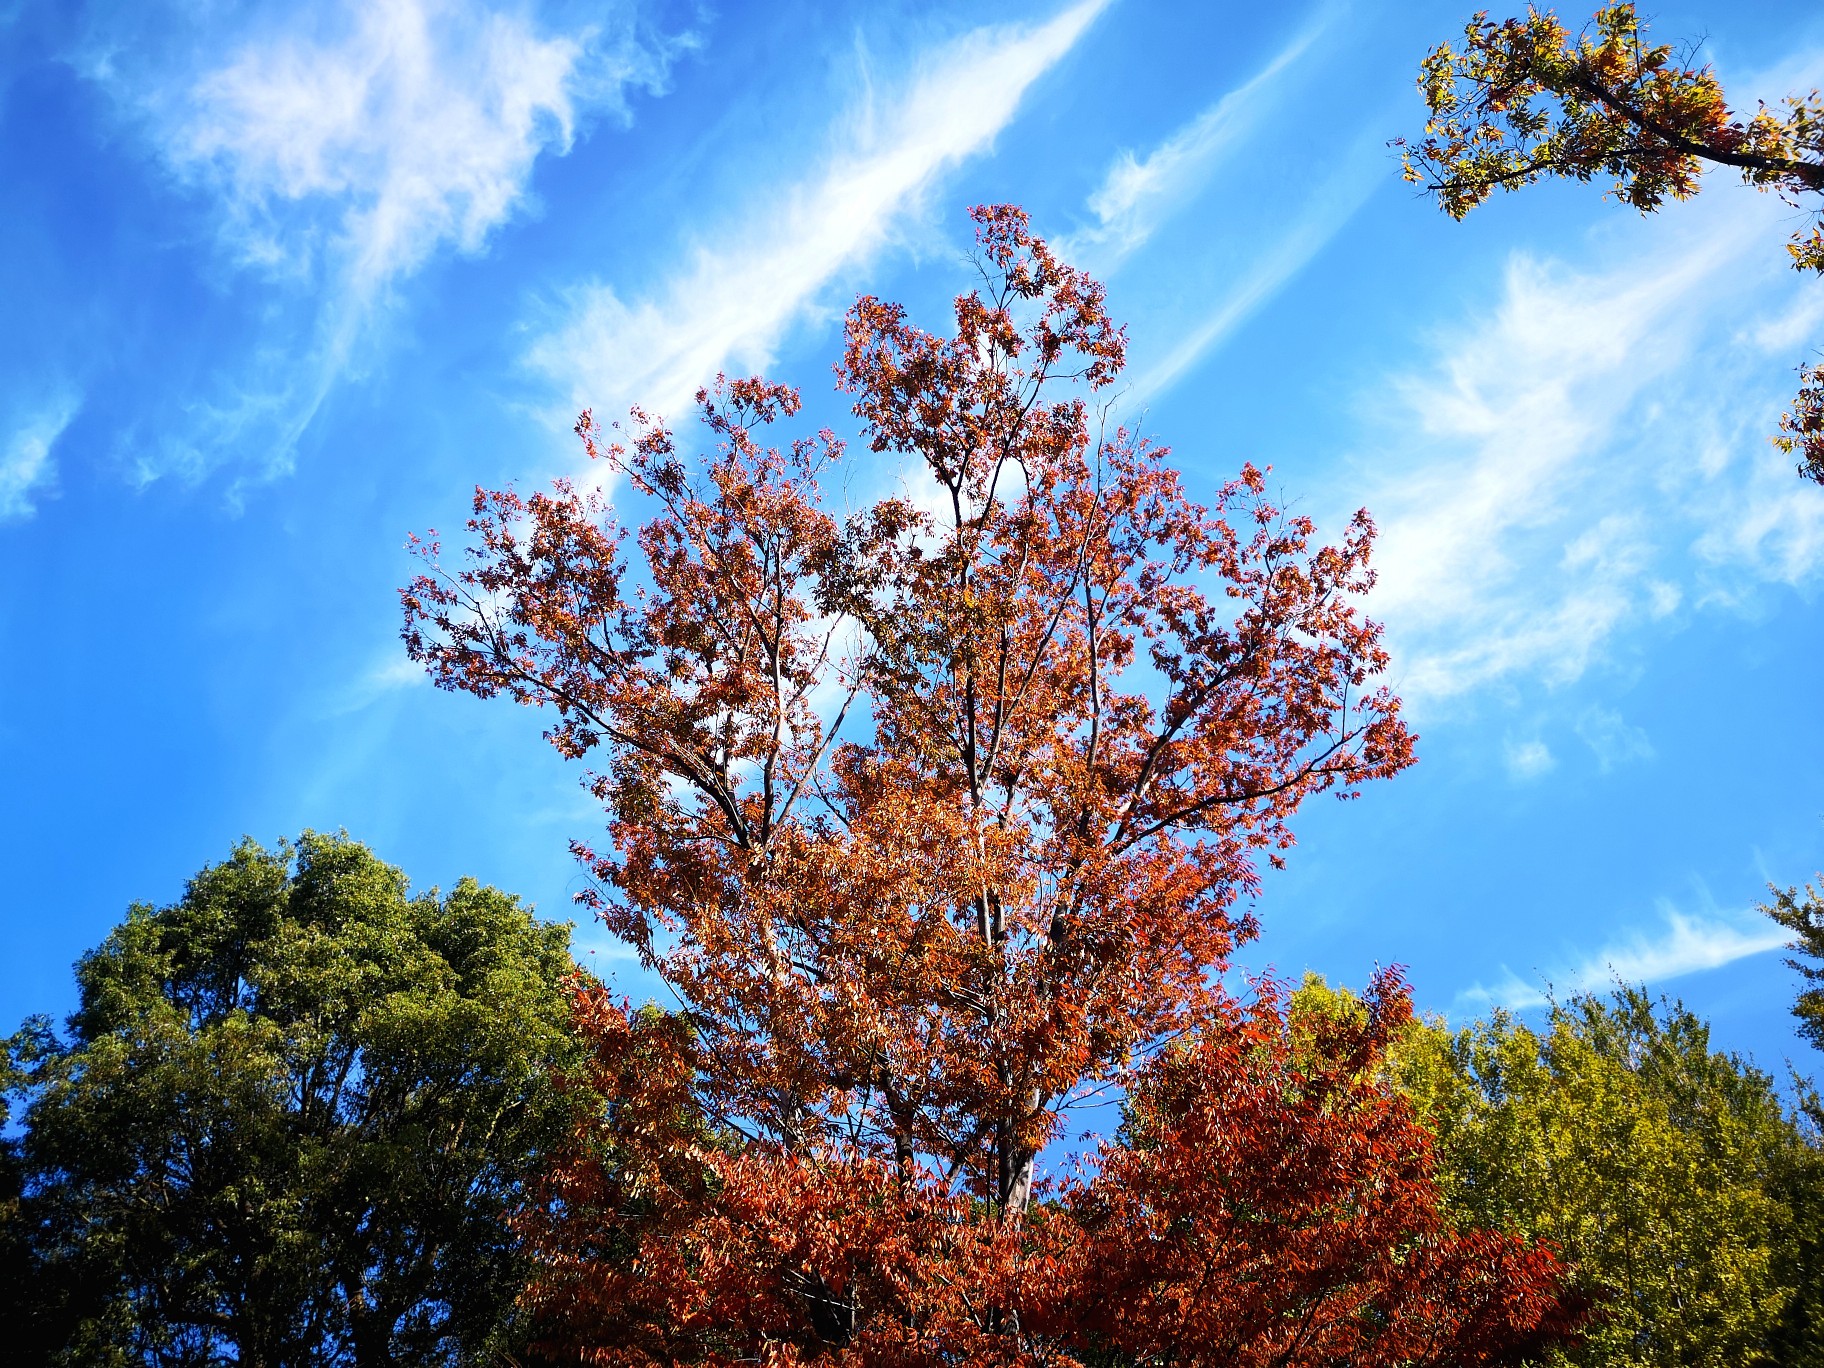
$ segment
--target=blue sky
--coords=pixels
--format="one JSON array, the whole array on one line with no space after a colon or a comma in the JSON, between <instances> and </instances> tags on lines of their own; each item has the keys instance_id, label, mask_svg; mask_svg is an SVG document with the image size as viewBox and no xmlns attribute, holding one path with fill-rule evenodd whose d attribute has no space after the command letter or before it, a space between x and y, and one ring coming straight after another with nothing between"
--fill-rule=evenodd
<instances>
[{"instance_id":1,"label":"blue sky","mask_svg":"<svg viewBox=\"0 0 1824 1368\"><path fill-rule=\"evenodd\" d=\"M403 661L394 588L410 574L407 533L458 526L475 483L539 482L580 464L569 422L638 402L667 413L715 369L760 369L804 387L813 416L841 420L829 373L841 310L860 291L901 299L933 327L962 281L969 203L1014 200L1108 286L1132 339L1127 405L1206 490L1249 459L1328 529L1366 503L1383 528L1376 597L1420 740L1420 765L1354 803L1308 807L1289 870L1268 880L1251 964L1360 982L1376 962L1408 965L1421 1006L1462 1016L1620 974L1682 996L1774 1072L1807 1060L1786 1015L1795 986L1753 904L1824 865L1824 490L1802 484L1766 442L1807 352L1824 341L1824 287L1782 267L1793 211L1717 178L1700 200L1645 221L1580 186L1539 188L1451 224L1401 182L1385 141L1420 127L1416 61L1468 16L1458 3L1167 6L1132 0L987 7L867 4L636 7L614 1L375 0L311 5L18 0L0 7L0 826L0 1020L71 1006L70 963L139 899L162 903L237 839L345 827L426 885L473 873L564 917L579 879L564 844L600 822L528 713L433 691ZM1701 37L1738 104L1824 83L1824 19L1743 2L1654 6L1657 32ZM631 967L588 926L580 938L605 974Z\"/></svg>"}]
</instances>

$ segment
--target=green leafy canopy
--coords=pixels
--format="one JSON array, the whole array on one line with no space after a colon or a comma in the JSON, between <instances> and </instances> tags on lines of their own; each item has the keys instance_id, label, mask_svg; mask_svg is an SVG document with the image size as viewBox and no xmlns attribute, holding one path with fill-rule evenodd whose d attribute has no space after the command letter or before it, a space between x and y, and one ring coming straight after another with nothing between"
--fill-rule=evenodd
<instances>
[{"instance_id":1,"label":"green leafy canopy","mask_svg":"<svg viewBox=\"0 0 1824 1368\"><path fill-rule=\"evenodd\" d=\"M536 1158L563 1132L571 1111L557 1078L576 1059L569 1027L569 926L541 924L512 896L465 879L448 893L411 894L405 876L350 838L309 833L269 851L246 839L227 860L199 873L172 907L140 906L76 967L81 999L64 1039L38 1018L10 1040L7 1088L22 1105L6 1157L13 1202L3 1256L20 1266L8 1286L30 1355L42 1362L272 1365L455 1363L516 1338L513 1304L525 1274L504 1218Z\"/></svg>"}]
</instances>

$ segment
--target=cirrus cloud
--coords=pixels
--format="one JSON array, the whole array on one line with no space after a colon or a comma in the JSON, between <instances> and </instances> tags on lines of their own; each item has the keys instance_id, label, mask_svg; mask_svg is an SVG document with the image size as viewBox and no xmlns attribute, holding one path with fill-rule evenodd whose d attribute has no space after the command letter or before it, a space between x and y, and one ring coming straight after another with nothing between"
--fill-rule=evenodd
<instances>
[{"instance_id":1,"label":"cirrus cloud","mask_svg":"<svg viewBox=\"0 0 1824 1368\"><path fill-rule=\"evenodd\" d=\"M183 415L137 456L142 480L177 471L194 477L237 457L258 462L266 475L288 469L297 442L389 303L389 288L443 252L475 254L531 200L531 175L540 156L567 154L587 120L625 114L632 91L662 91L672 60L693 41L689 35L656 40L638 25L632 3L610 4L588 25L548 29L528 7L477 0L346 0L328 7L177 28L189 41L165 41L141 54L120 34L98 43L87 66L142 129L172 180L206 204L228 259L270 281L260 334L241 370L219 377L214 391L184 397Z\"/></svg>"},{"instance_id":2,"label":"cirrus cloud","mask_svg":"<svg viewBox=\"0 0 1824 1368\"><path fill-rule=\"evenodd\" d=\"M1476 984L1458 996L1458 1007L1474 1011L1495 1005L1521 1011L1546 1005L1557 991L1584 992L1615 982L1653 986L1777 949L1786 944L1787 932L1752 914L1688 915L1666 901L1660 904L1662 924L1657 930L1640 929L1596 951L1577 956L1543 971L1531 982L1507 969L1492 987Z\"/></svg>"},{"instance_id":3,"label":"cirrus cloud","mask_svg":"<svg viewBox=\"0 0 1824 1368\"><path fill-rule=\"evenodd\" d=\"M765 367L782 337L845 271L853 271L888 244L897 221L917 208L946 171L987 150L1017 112L1028 89L1072 50L1108 0L1082 0L1041 23L981 27L920 58L898 97L843 114L834 133L840 151L821 165L745 207L725 234L713 234L654 291L628 301L606 280L582 281L565 294L557 323L531 345L527 360L559 388L567 411L639 402L662 414L674 412L724 366Z\"/></svg>"},{"instance_id":4,"label":"cirrus cloud","mask_svg":"<svg viewBox=\"0 0 1824 1368\"><path fill-rule=\"evenodd\" d=\"M1824 492L1800 482L1766 440L1790 386L1790 353L1772 354L1752 340L1804 304L1809 283L1781 270L1768 247L1777 243L1779 204L1722 188L1672 222L1625 229L1649 245L1611 252L1595 269L1521 255L1510 260L1496 300L1439 338L1432 362L1383 376L1376 402L1388 431L1348 498L1369 503L1381 523L1375 612L1387 622L1406 696L1423 707L1527 682L1561 688L1607 660L1627 632L1671 617L1685 606L1728 605L1769 581L1796 582L1824 561Z\"/></svg>"},{"instance_id":5,"label":"cirrus cloud","mask_svg":"<svg viewBox=\"0 0 1824 1368\"><path fill-rule=\"evenodd\" d=\"M28 518L36 511L36 498L50 483L54 474L51 452L81 405L76 392L64 386L53 386L48 395L34 403L17 405L5 430L0 433L0 523Z\"/></svg>"}]
</instances>

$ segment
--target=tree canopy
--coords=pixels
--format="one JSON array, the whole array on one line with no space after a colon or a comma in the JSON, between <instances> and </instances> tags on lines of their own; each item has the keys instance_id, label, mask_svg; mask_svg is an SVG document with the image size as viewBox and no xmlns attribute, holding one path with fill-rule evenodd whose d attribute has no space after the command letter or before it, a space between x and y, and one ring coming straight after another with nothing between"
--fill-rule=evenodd
<instances>
[{"instance_id":1,"label":"tree canopy","mask_svg":"<svg viewBox=\"0 0 1824 1368\"><path fill-rule=\"evenodd\" d=\"M9 1093L23 1104L4 1156L14 1178L4 1251L19 1279L5 1289L12 1362L303 1367L450 1364L524 1338L513 1308L525 1271L503 1216L518 1200L528 1168L568 1124L553 1072L576 1054L568 1026L568 928L538 923L513 897L465 879L447 893L410 894L405 877L352 839L309 834L270 850L245 840L226 861L201 871L171 907L140 906L76 967L81 1000L64 1036L36 1019L10 1041Z\"/></svg>"},{"instance_id":2,"label":"tree canopy","mask_svg":"<svg viewBox=\"0 0 1824 1368\"><path fill-rule=\"evenodd\" d=\"M1438 1222L1426 1137L1371 1069L1387 1028L1409 1009L1392 979L1371 1018L1296 1056L1272 1001L1245 1009L1221 985L1232 949L1254 935L1255 858L1278 859L1301 801L1398 773L1412 757L1377 626L1360 613L1374 528L1364 512L1330 545L1268 498L1264 473L1246 466L1205 505L1191 499L1163 449L1136 432L1099 426L1092 401L1119 377L1127 345L1096 282L1056 258L1013 206L976 209L980 285L956 298L952 333L925 333L897 305L864 296L848 313L838 374L870 451L901 462L907 489L838 519L818 483L845 450L830 430L767 442L801 407L796 391L758 379L721 380L697 398L711 450L698 460L669 426L636 410L626 431L578 422L587 452L618 485L614 503L564 480L545 493L477 490L463 563L446 568L434 538L403 597L407 648L442 686L554 709L549 742L578 761L609 819L606 849L578 843L601 917L677 995L677 1017L637 1016L598 992L580 1007L607 1113L580 1128L530 1226L545 1271L532 1292L555 1346L609 1363L1077 1364L1110 1346L1148 1361L1298 1364L1490 1362L1570 1323L1552 1256L1511 1236L1446 1232ZM1082 1182L1047 1178L1039 1162L1079 1106L1125 1089L1135 1101L1132 1139L1105 1147ZM1206 1307L1216 1246L1246 1275Z\"/></svg>"},{"instance_id":3,"label":"tree canopy","mask_svg":"<svg viewBox=\"0 0 1824 1368\"><path fill-rule=\"evenodd\" d=\"M1818 1219L1824 1196L1824 1153L1816 1129L1790 1110L1769 1077L1738 1057L1711 1050L1708 1028L1681 1004L1656 1003L1640 989L1622 988L1607 997L1584 994L1553 1004L1542 1033L1502 1012L1453 1032L1437 1022L1411 1021L1389 1052L1390 1072L1435 1137L1440 1185L1448 1218L1457 1224L1523 1234L1559 1249L1595 1310L1581 1343L1554 1347L1547 1361L1605 1368L1664 1368L1669 1365L1824 1363L1824 1276ZM1349 995L1313 979L1293 997L1294 1018L1321 1020L1362 1010Z\"/></svg>"}]
</instances>

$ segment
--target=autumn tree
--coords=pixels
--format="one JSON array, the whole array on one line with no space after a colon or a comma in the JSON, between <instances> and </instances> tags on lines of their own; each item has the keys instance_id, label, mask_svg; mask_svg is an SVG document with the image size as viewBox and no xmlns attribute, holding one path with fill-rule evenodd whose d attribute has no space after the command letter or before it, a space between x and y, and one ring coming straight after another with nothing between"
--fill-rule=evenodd
<instances>
[{"instance_id":1,"label":"autumn tree","mask_svg":"<svg viewBox=\"0 0 1824 1368\"><path fill-rule=\"evenodd\" d=\"M1759 190L1775 193L1809 217L1786 246L1795 269L1824 275L1824 101L1815 92L1790 96L1778 110L1761 103L1751 115L1731 108L1712 68L1668 45L1651 43L1632 2L1599 8L1589 29L1574 37L1552 11L1529 8L1525 17L1496 21L1479 12L1466 24L1461 45L1441 44L1424 59L1419 80L1430 114L1422 139L1402 142L1406 178L1423 186L1449 216L1460 220L1498 190L1514 190L1546 178L1611 179L1614 198L1647 214L1697 193L1706 166L1725 167ZM1781 449L1800 458L1799 471L1824 484L1824 364L1801 368L1801 388L1776 440Z\"/></svg>"},{"instance_id":2,"label":"autumn tree","mask_svg":"<svg viewBox=\"0 0 1824 1368\"><path fill-rule=\"evenodd\" d=\"M4 1080L16 1127L0 1146L0 1303L7 1325L6 1361L17 1364L422 1368L471 1361L524 1346L524 1320L514 1305L528 1272L505 1216L521 1200L533 1157L566 1133L571 1102L557 1087L557 1072L577 1063L568 1022L568 928L538 923L514 898L466 879L446 893L409 894L403 875L348 838L306 834L297 844L266 851L250 841L196 876L172 906L140 906L76 967L80 1001L65 1035L37 1019L10 1040Z\"/></svg>"},{"instance_id":3,"label":"autumn tree","mask_svg":"<svg viewBox=\"0 0 1824 1368\"><path fill-rule=\"evenodd\" d=\"M1437 1221L1424 1136L1367 1065L1406 998L1392 982L1376 1024L1335 1034L1321 1060L1294 1058L1273 1005L1243 1010L1218 977L1254 928L1255 858L1280 859L1301 801L1396 773L1412 760L1376 625L1360 616L1373 528L1363 513L1332 546L1269 500L1264 473L1247 466L1205 506L1191 499L1162 449L1091 406L1119 377L1127 344L1094 281L1055 258L1015 208L975 210L981 285L957 299L951 335L925 333L898 306L865 296L848 313L838 374L870 450L900 463L903 490L839 518L819 486L844 445L827 429L773 445L768 430L799 412L796 392L759 379L721 380L697 397L711 449L697 459L668 426L637 411L623 432L583 415L577 430L606 481L476 493L464 563L446 569L434 538L417 546L428 567L403 591L406 646L442 686L553 709L550 743L580 762L608 817L608 844L574 848L595 879L587 901L677 997L676 1014L636 1013L597 990L576 1003L606 1112L581 1127L526 1232L546 1268L532 1296L556 1347L598 1363L1073 1363L1111 1354L1130 1362L1319 1363L1486 1362L1566 1323L1551 1255L1502 1236L1474 1248L1483 1277L1458 1283L1466 1246ZM1076 1108L1128 1091L1131 1129L1072 1179L1041 1167ZM643 503L650 515L632 531L620 511Z\"/></svg>"}]
</instances>

